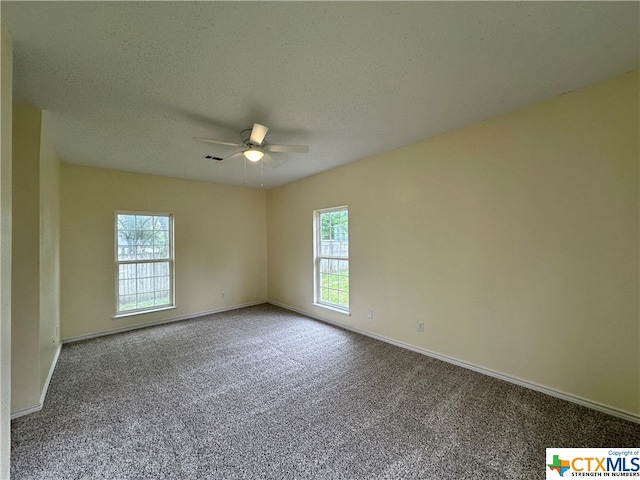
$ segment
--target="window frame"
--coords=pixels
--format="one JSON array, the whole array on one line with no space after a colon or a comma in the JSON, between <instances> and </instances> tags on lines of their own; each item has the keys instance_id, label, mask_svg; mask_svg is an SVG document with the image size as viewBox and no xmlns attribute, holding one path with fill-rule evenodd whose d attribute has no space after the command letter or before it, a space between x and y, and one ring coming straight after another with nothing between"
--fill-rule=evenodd
<instances>
[{"instance_id":1,"label":"window frame","mask_svg":"<svg viewBox=\"0 0 640 480\"><path fill-rule=\"evenodd\" d=\"M313 245L314 263L313 267L314 289L314 305L350 315L350 289L347 293L347 307L338 304L322 300L322 285L320 264L323 259L346 261L350 272L350 259L349 224L347 222L347 241L348 245L347 252L347 256L323 255L321 253L322 214L346 211L348 217L349 213L348 205L314 210L313 215Z\"/></svg>"},{"instance_id":2,"label":"window frame","mask_svg":"<svg viewBox=\"0 0 640 480\"><path fill-rule=\"evenodd\" d=\"M176 308L175 303L175 268L174 215L169 212L158 212L117 210L114 215L114 231L115 243L114 247L115 267L115 314L113 318L118 318L172 309ZM155 217L167 217L169 226L169 258L134 260L119 260L118 243L119 236L118 219L120 215L152 216ZM169 297L170 303L166 304L140 308L124 310L120 310L120 265L127 264L165 263L168 261L169 265Z\"/></svg>"}]
</instances>

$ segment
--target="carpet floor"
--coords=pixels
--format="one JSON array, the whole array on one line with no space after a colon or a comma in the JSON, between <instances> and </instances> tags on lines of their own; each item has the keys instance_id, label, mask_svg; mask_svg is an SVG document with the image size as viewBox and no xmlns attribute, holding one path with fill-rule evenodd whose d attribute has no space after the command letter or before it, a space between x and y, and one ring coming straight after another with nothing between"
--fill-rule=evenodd
<instances>
[{"instance_id":1,"label":"carpet floor","mask_svg":"<svg viewBox=\"0 0 640 480\"><path fill-rule=\"evenodd\" d=\"M545 479L545 447L639 447L639 425L319 322L268 304L64 345L42 411L12 421L12 479Z\"/></svg>"}]
</instances>

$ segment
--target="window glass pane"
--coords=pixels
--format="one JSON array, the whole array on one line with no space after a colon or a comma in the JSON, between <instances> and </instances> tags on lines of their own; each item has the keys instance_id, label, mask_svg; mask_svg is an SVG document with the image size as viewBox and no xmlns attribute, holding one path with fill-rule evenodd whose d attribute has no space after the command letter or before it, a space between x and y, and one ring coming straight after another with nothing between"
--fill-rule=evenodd
<instances>
[{"instance_id":1,"label":"window glass pane","mask_svg":"<svg viewBox=\"0 0 640 480\"><path fill-rule=\"evenodd\" d=\"M321 291L321 300L325 302L329 302L329 289L327 288L322 288Z\"/></svg>"},{"instance_id":2,"label":"window glass pane","mask_svg":"<svg viewBox=\"0 0 640 480\"><path fill-rule=\"evenodd\" d=\"M321 257L318 263L318 271L321 272L326 272L328 260Z\"/></svg>"},{"instance_id":3,"label":"window glass pane","mask_svg":"<svg viewBox=\"0 0 640 480\"><path fill-rule=\"evenodd\" d=\"M157 291L169 290L170 284L169 278L168 276L165 276L161 277L155 277L154 290Z\"/></svg>"},{"instance_id":4,"label":"window glass pane","mask_svg":"<svg viewBox=\"0 0 640 480\"><path fill-rule=\"evenodd\" d=\"M339 273L343 275L348 275L348 269L349 269L347 260L337 260L337 268Z\"/></svg>"},{"instance_id":5,"label":"window glass pane","mask_svg":"<svg viewBox=\"0 0 640 480\"><path fill-rule=\"evenodd\" d=\"M122 297L122 295L129 295L136 294L137 291L136 286L136 279L130 279L128 280L120 280L119 285L119 293Z\"/></svg>"},{"instance_id":6,"label":"window glass pane","mask_svg":"<svg viewBox=\"0 0 640 480\"><path fill-rule=\"evenodd\" d=\"M153 218L155 217L144 215L135 215L135 226L136 230L142 230L140 231L149 230L153 230Z\"/></svg>"},{"instance_id":7,"label":"window glass pane","mask_svg":"<svg viewBox=\"0 0 640 480\"><path fill-rule=\"evenodd\" d=\"M135 215L119 214L118 213L117 218L118 231L125 230L135 230Z\"/></svg>"},{"instance_id":8,"label":"window glass pane","mask_svg":"<svg viewBox=\"0 0 640 480\"><path fill-rule=\"evenodd\" d=\"M122 311L131 310L137 308L136 305L136 295L123 295L119 297L119 310Z\"/></svg>"},{"instance_id":9,"label":"window glass pane","mask_svg":"<svg viewBox=\"0 0 640 480\"><path fill-rule=\"evenodd\" d=\"M338 300L338 304L343 307L347 307L349 306L348 293L346 292L339 292Z\"/></svg>"},{"instance_id":10,"label":"window glass pane","mask_svg":"<svg viewBox=\"0 0 640 480\"><path fill-rule=\"evenodd\" d=\"M151 293L139 293L136 297L137 307L135 308L147 308L153 306L154 306L154 296L153 292L149 292Z\"/></svg>"},{"instance_id":11,"label":"window glass pane","mask_svg":"<svg viewBox=\"0 0 640 480\"><path fill-rule=\"evenodd\" d=\"M118 295L117 308L119 313L134 310L152 309L158 306L167 306L172 304L171 231L172 222L169 215L130 214L116 214L116 235L117 251L116 256L118 280ZM160 262L154 261L158 259L167 260Z\"/></svg>"},{"instance_id":12,"label":"window glass pane","mask_svg":"<svg viewBox=\"0 0 640 480\"><path fill-rule=\"evenodd\" d=\"M320 250L319 255L328 256L337 256L348 257L348 213L345 211L335 211L337 212L320 213Z\"/></svg>"},{"instance_id":13,"label":"window glass pane","mask_svg":"<svg viewBox=\"0 0 640 480\"><path fill-rule=\"evenodd\" d=\"M169 262L156 262L152 265L154 265L154 275L157 276L164 276L169 275Z\"/></svg>"},{"instance_id":14,"label":"window glass pane","mask_svg":"<svg viewBox=\"0 0 640 480\"><path fill-rule=\"evenodd\" d=\"M149 268L153 269L153 264L145 263L140 263L136 264L136 278L140 278L144 277L149 276Z\"/></svg>"},{"instance_id":15,"label":"window glass pane","mask_svg":"<svg viewBox=\"0 0 640 480\"><path fill-rule=\"evenodd\" d=\"M121 280L135 278L135 274L136 270L135 265L129 264L122 264L120 265L119 266L119 277Z\"/></svg>"},{"instance_id":16,"label":"window glass pane","mask_svg":"<svg viewBox=\"0 0 640 480\"><path fill-rule=\"evenodd\" d=\"M168 290L164 291L159 291L155 293L155 299L156 305L168 305L171 303L170 296L170 292L171 291Z\"/></svg>"},{"instance_id":17,"label":"window glass pane","mask_svg":"<svg viewBox=\"0 0 640 480\"><path fill-rule=\"evenodd\" d=\"M154 225L154 229L157 230L164 230L168 231L169 229L169 218L165 216L159 216L155 217Z\"/></svg>"},{"instance_id":18,"label":"window glass pane","mask_svg":"<svg viewBox=\"0 0 640 480\"><path fill-rule=\"evenodd\" d=\"M118 233L117 237L118 245L118 260L130 260L135 259L135 232L135 215L117 215L117 229Z\"/></svg>"},{"instance_id":19,"label":"window glass pane","mask_svg":"<svg viewBox=\"0 0 640 480\"><path fill-rule=\"evenodd\" d=\"M348 220L348 210L344 209L317 212L316 265L316 273L318 281L316 293L317 301L343 308L348 309L349 305L349 267Z\"/></svg>"},{"instance_id":20,"label":"window glass pane","mask_svg":"<svg viewBox=\"0 0 640 480\"><path fill-rule=\"evenodd\" d=\"M156 230L153 234L153 250L154 258L158 259L167 258L169 257L170 242L169 241L169 232L162 230Z\"/></svg>"}]
</instances>

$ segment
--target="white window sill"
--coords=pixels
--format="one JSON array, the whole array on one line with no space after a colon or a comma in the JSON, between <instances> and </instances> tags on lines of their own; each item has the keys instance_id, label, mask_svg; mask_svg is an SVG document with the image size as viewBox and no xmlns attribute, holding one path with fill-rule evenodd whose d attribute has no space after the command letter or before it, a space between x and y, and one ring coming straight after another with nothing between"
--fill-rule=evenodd
<instances>
[{"instance_id":1,"label":"white window sill","mask_svg":"<svg viewBox=\"0 0 640 480\"><path fill-rule=\"evenodd\" d=\"M339 313L349 316L351 316L351 314L349 310L337 307L330 305L315 302L313 305L320 307Z\"/></svg>"},{"instance_id":2,"label":"white window sill","mask_svg":"<svg viewBox=\"0 0 640 480\"><path fill-rule=\"evenodd\" d=\"M174 305L170 306L166 306L153 309L148 309L121 313L113 316L114 319L119 318L132 316L150 313L162 311L167 310L175 309L177 307Z\"/></svg>"}]
</instances>

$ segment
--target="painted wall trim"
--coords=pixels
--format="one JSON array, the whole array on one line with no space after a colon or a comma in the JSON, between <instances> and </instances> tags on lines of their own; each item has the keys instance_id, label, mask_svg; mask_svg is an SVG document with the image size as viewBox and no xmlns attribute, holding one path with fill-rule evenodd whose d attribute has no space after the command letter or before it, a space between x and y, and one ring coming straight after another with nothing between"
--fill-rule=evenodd
<instances>
[{"instance_id":1,"label":"painted wall trim","mask_svg":"<svg viewBox=\"0 0 640 480\"><path fill-rule=\"evenodd\" d=\"M564 400L584 406L591 409L636 423L640 423L640 416L620 410L577 396L573 395L541 385L497 372L474 364L463 361L403 342L362 329L343 324L323 317L306 312L300 309L276 302L270 300L268 303L344 329L348 330L409 350L483 374Z\"/></svg>"},{"instance_id":2,"label":"painted wall trim","mask_svg":"<svg viewBox=\"0 0 640 480\"><path fill-rule=\"evenodd\" d=\"M63 344L71 343L84 340L100 337L153 326L185 320L198 318L204 316L238 309L263 304L268 302L265 300L258 301L240 304L188 315L134 325L110 330L103 331L85 335L67 338L62 340Z\"/></svg>"},{"instance_id":3,"label":"painted wall trim","mask_svg":"<svg viewBox=\"0 0 640 480\"><path fill-rule=\"evenodd\" d=\"M22 416L40 411L43 407L46 396L49 386L51 380L56 366L58 361L62 346L62 343L60 343L57 348L53 359L46 379L41 392L39 400L39 403L30 407L24 408L14 412L11 412L11 419L17 418Z\"/></svg>"}]
</instances>

